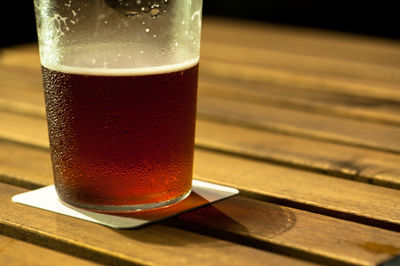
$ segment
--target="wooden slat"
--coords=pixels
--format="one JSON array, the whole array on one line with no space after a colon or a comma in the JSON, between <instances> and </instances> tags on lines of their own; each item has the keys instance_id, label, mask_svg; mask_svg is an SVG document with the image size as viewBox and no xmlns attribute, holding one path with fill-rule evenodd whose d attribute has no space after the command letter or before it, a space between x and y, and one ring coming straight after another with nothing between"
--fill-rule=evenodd
<instances>
[{"instance_id":1,"label":"wooden slat","mask_svg":"<svg viewBox=\"0 0 400 266\"><path fill-rule=\"evenodd\" d=\"M340 144L302 138L292 136L245 128L233 125L224 125L219 123L215 123L205 120L197 119L196 144L200 147L217 150L248 157L311 170L374 184L393 188L400 189L400 156L393 154L344 145Z\"/></svg>"},{"instance_id":2,"label":"wooden slat","mask_svg":"<svg viewBox=\"0 0 400 266\"><path fill-rule=\"evenodd\" d=\"M211 77L207 75L201 75L199 86L199 93L200 97L204 96L235 100L262 105L267 105L289 109L311 112L369 121L374 122L390 124L400 126L400 102L393 99L382 99L374 97L369 97L365 95L350 95L345 92L323 91L318 89L308 88L298 88L291 86L280 86L268 84L259 84L243 81L230 81L216 77Z\"/></svg>"},{"instance_id":3,"label":"wooden slat","mask_svg":"<svg viewBox=\"0 0 400 266\"><path fill-rule=\"evenodd\" d=\"M53 183L52 176L52 172L50 159L50 155L47 149L42 149L34 148L6 141L0 139L0 181L9 183L31 189L33 189L49 185Z\"/></svg>"},{"instance_id":4,"label":"wooden slat","mask_svg":"<svg viewBox=\"0 0 400 266\"><path fill-rule=\"evenodd\" d=\"M202 58L201 65L201 75L216 77L232 81L252 83L269 85L289 86L294 88L320 90L330 92L338 92L349 95L358 96L358 95L372 97L387 100L400 100L400 93L397 89L399 83L385 83L366 80L355 80L339 76L333 77L321 74L313 74L284 69L279 69L249 65L236 64L231 62L226 62L214 59Z\"/></svg>"},{"instance_id":5,"label":"wooden slat","mask_svg":"<svg viewBox=\"0 0 400 266\"><path fill-rule=\"evenodd\" d=\"M202 59L206 58L209 59L218 60L244 65L250 65L276 69L281 69L308 74L321 75L333 77L345 77L354 80L374 80L383 82L394 83L400 81L400 71L398 66L383 66L372 63L355 62L340 58L328 58L292 53L289 51L276 51L265 48L257 48L235 45L231 42L227 42L222 40L220 42L204 41L202 44Z\"/></svg>"},{"instance_id":6,"label":"wooden slat","mask_svg":"<svg viewBox=\"0 0 400 266\"><path fill-rule=\"evenodd\" d=\"M27 143L41 147L48 147L47 127L45 121L44 117L32 117L26 116L19 114L12 113L0 110L0 138L10 139L14 141Z\"/></svg>"},{"instance_id":7,"label":"wooden slat","mask_svg":"<svg viewBox=\"0 0 400 266\"><path fill-rule=\"evenodd\" d=\"M2 214L0 218L0 231L19 237L23 235L25 239L43 245L51 246L57 249L110 265L122 264L171 265L219 265L228 263L234 265L252 264L257 265L311 265L305 262L266 251L248 247L205 236L160 224L155 225L135 230L115 230L107 227L18 204L11 202L11 196L25 191L24 189L0 183L0 207Z\"/></svg>"},{"instance_id":8,"label":"wooden slat","mask_svg":"<svg viewBox=\"0 0 400 266\"><path fill-rule=\"evenodd\" d=\"M0 265L47 265L51 266L58 265L80 265L84 266L95 265L99 265L99 264L91 262L52 250L48 249L2 235L0 235Z\"/></svg>"},{"instance_id":9,"label":"wooden slat","mask_svg":"<svg viewBox=\"0 0 400 266\"><path fill-rule=\"evenodd\" d=\"M19 113L31 116L45 116L44 99L43 94L39 90L35 91L29 91L18 89L8 85L3 87L1 80L1 75L0 77L0 109Z\"/></svg>"},{"instance_id":10,"label":"wooden slat","mask_svg":"<svg viewBox=\"0 0 400 266\"><path fill-rule=\"evenodd\" d=\"M259 245L266 243L271 245L282 246L307 253L316 256L328 257L334 265L340 262L359 265L375 265L392 257L400 254L399 238L400 234L325 216L302 211L273 204L262 202L241 197L235 197L192 212L180 215L178 219L190 224L200 231L207 231L218 234L224 233L238 235L244 237L249 237L255 241L259 241Z\"/></svg>"},{"instance_id":11,"label":"wooden slat","mask_svg":"<svg viewBox=\"0 0 400 266\"><path fill-rule=\"evenodd\" d=\"M42 86L40 69L40 65L35 65L35 69L27 68L24 65L12 67L2 65L0 56L0 87L3 91L3 89L9 89L7 90L13 89L15 90L34 93L35 92L42 91Z\"/></svg>"},{"instance_id":12,"label":"wooden slat","mask_svg":"<svg viewBox=\"0 0 400 266\"><path fill-rule=\"evenodd\" d=\"M202 38L203 42L229 43L246 47L264 49L275 51L287 52L299 55L309 55L324 58L341 59L354 62L370 63L385 66L399 67L400 63L400 57L399 42L382 39L345 34L331 33L327 31L311 30L302 28L278 26L259 23L240 21L230 21L226 19L205 18L203 22L203 33Z\"/></svg>"},{"instance_id":13,"label":"wooden slat","mask_svg":"<svg viewBox=\"0 0 400 266\"><path fill-rule=\"evenodd\" d=\"M324 115L285 109L252 104L235 101L204 97L200 97L198 103L198 114L202 117L206 117L216 119L224 123L239 124L244 126L270 130L290 134L343 143L396 153L400 153L400 128L389 125L374 124L370 123L337 117L330 117Z\"/></svg>"},{"instance_id":14,"label":"wooden slat","mask_svg":"<svg viewBox=\"0 0 400 266\"><path fill-rule=\"evenodd\" d=\"M309 172L287 168L250 160L215 154L197 150L196 155L195 173L202 179L218 182L237 187L244 190L292 202L334 211L346 213L382 223L392 227L400 227L400 213L397 207L400 203L400 191L340 179ZM0 130L3 136L11 138L18 135L18 139L12 139L25 143L38 145L42 147L48 147L44 120L36 120L32 118L21 116L16 120L14 116L19 115L10 114L11 121L20 121L5 132Z\"/></svg>"},{"instance_id":15,"label":"wooden slat","mask_svg":"<svg viewBox=\"0 0 400 266\"><path fill-rule=\"evenodd\" d=\"M282 203L309 209L337 216L353 216L352 219L400 231L400 212L398 208L400 201L400 191L337 178L315 173L265 163L221 154L197 150L195 164L195 175L202 180L215 182L236 187L242 190L275 199Z\"/></svg>"},{"instance_id":16,"label":"wooden slat","mask_svg":"<svg viewBox=\"0 0 400 266\"><path fill-rule=\"evenodd\" d=\"M39 65L40 67L40 62L38 50L38 46L30 44L26 44L17 46L16 47L4 48L0 50L0 66L4 66L13 69L14 67L21 68L29 69L40 72Z\"/></svg>"},{"instance_id":17,"label":"wooden slat","mask_svg":"<svg viewBox=\"0 0 400 266\"><path fill-rule=\"evenodd\" d=\"M400 233L397 233L325 216L298 210L239 196L219 202L210 207L205 208L182 215L176 219L186 222L181 226L192 228L197 232L220 236L227 239L241 239L240 243L248 243L257 242L252 244L260 248L265 248L316 260L320 262L332 262L352 263L364 265L372 265L400 253L397 242L400 237ZM51 166L47 151L14 143L0 142L0 159L14 174L12 184L20 181L34 183L37 187L50 184L52 180L51 175ZM19 162L28 160L32 156L31 163L22 168ZM8 159L5 158L4 154L9 154ZM0 164L0 176L3 170Z\"/></svg>"}]
</instances>

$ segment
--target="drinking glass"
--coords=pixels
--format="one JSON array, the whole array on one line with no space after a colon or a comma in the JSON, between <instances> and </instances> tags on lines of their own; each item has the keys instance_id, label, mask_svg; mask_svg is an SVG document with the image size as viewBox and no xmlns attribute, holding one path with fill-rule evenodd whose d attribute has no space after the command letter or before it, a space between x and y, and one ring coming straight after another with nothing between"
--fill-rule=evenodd
<instances>
[{"instance_id":1,"label":"drinking glass","mask_svg":"<svg viewBox=\"0 0 400 266\"><path fill-rule=\"evenodd\" d=\"M99 211L137 211L162 207L181 201L190 194L192 179L199 53L200 41L202 0L161 0L157 1L135 0L34 0L50 146L55 188L61 200L71 205Z\"/></svg>"}]
</instances>

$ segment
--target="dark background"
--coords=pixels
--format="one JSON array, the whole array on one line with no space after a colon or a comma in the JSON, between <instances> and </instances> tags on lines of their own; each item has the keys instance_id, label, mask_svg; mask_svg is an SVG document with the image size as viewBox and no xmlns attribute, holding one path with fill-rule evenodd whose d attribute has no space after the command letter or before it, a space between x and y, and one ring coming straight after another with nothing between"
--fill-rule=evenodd
<instances>
[{"instance_id":1,"label":"dark background","mask_svg":"<svg viewBox=\"0 0 400 266\"><path fill-rule=\"evenodd\" d=\"M346 1L312 0L204 0L204 16L212 15L217 16L231 17L239 19L254 20L280 24L301 26L367 35L399 40L400 38L400 15L397 8L395 8L395 1L355 1L350 0ZM19 1L7 0L1 2L2 15L0 17L0 27L2 31L0 42L0 46L8 46L36 40L36 36L33 7L33 1Z\"/></svg>"}]
</instances>

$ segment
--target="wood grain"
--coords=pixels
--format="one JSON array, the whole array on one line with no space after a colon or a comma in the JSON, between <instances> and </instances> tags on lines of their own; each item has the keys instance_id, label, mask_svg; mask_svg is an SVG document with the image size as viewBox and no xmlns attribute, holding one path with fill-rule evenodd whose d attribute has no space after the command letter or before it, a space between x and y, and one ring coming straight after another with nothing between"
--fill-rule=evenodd
<instances>
[{"instance_id":1,"label":"wood grain","mask_svg":"<svg viewBox=\"0 0 400 266\"><path fill-rule=\"evenodd\" d=\"M215 97L225 99L237 100L253 104L264 105L268 105L285 109L289 109L342 117L368 121L376 123L384 123L400 126L400 101L393 99L382 99L365 95L352 95L347 92L329 91L324 91L317 88L304 88L300 89L292 86L281 86L270 84L257 83L237 80L235 81L219 78L218 76L202 75L199 84L199 96Z\"/></svg>"},{"instance_id":2,"label":"wood grain","mask_svg":"<svg viewBox=\"0 0 400 266\"><path fill-rule=\"evenodd\" d=\"M260 49L285 52L289 52L298 55L308 55L316 57L347 60L348 61L366 63L377 65L399 67L400 57L399 42L383 39L359 36L352 34L335 33L310 29L272 25L260 23L213 18L205 18L203 22L203 33L202 38L203 42L214 42L226 44L233 44L254 49Z\"/></svg>"},{"instance_id":3,"label":"wood grain","mask_svg":"<svg viewBox=\"0 0 400 266\"><path fill-rule=\"evenodd\" d=\"M45 149L35 148L3 140L0 140L0 181L12 184L29 189L34 189L53 184L51 162L49 150Z\"/></svg>"},{"instance_id":4,"label":"wood grain","mask_svg":"<svg viewBox=\"0 0 400 266\"><path fill-rule=\"evenodd\" d=\"M195 211L180 215L178 219L190 224L199 231L207 231L213 234L232 234L250 238L261 246L267 244L279 249L286 248L291 249L298 253L303 252L309 256L319 256L328 258L332 264L344 263L362 265L375 265L392 257L400 254L399 238L400 234L325 216L302 211L273 204L257 201L242 197L235 197Z\"/></svg>"},{"instance_id":5,"label":"wood grain","mask_svg":"<svg viewBox=\"0 0 400 266\"><path fill-rule=\"evenodd\" d=\"M95 263L72 256L25 242L2 235L0 235L0 265L9 265L7 266L16 265L46 265L50 266L57 265L80 265L84 266L95 265L101 265L96 263Z\"/></svg>"},{"instance_id":6,"label":"wood grain","mask_svg":"<svg viewBox=\"0 0 400 266\"><path fill-rule=\"evenodd\" d=\"M395 153L400 153L400 128L395 126L376 124L337 117L333 117L312 113L252 104L236 101L219 99L208 97L200 97L198 101L198 115L202 118L214 119L224 123L240 125L253 128L312 138L368 148Z\"/></svg>"},{"instance_id":7,"label":"wood grain","mask_svg":"<svg viewBox=\"0 0 400 266\"><path fill-rule=\"evenodd\" d=\"M400 79L400 46L398 42L300 29L295 29L251 23L205 19L201 62L199 114L196 143L195 176L199 179L237 187L246 195L257 199L237 197L180 216L167 222L136 230L119 231L12 203L9 199L14 194L25 190L14 186L33 188L50 184L52 180L40 77L40 64L36 46L29 45L5 49L0 52L0 180L13 185L0 184L0 232L38 244L102 263L155 264L256 264L302 265L306 262L273 253L285 254L325 264L339 263L365 265L375 265L400 253L398 242L400 227L400 190L393 189L337 178L342 177L400 189L400 118L400 94L398 90ZM5 254L11 258L23 247L32 248L33 255L56 252L18 241L18 248ZM308 210L312 212L277 205L266 201Z\"/></svg>"},{"instance_id":8,"label":"wood grain","mask_svg":"<svg viewBox=\"0 0 400 266\"><path fill-rule=\"evenodd\" d=\"M330 92L340 92L355 96L360 95L364 95L388 100L393 99L400 100L400 94L398 90L398 83L385 83L366 80L356 80L340 76L332 77L328 75L307 73L285 69L278 69L267 67L262 67L251 65L244 65L212 59L202 58L201 65L202 75L217 77L232 81L244 81L250 83L285 86L289 86L300 89L309 89L320 90Z\"/></svg>"},{"instance_id":9,"label":"wood grain","mask_svg":"<svg viewBox=\"0 0 400 266\"><path fill-rule=\"evenodd\" d=\"M352 216L352 219L400 231L400 212L398 208L400 201L400 191L333 177L306 171L292 169L282 166L268 164L264 162L249 160L224 154L213 153L196 149L195 158L195 168L194 172L196 177L203 180L236 187L242 190L265 196L282 204L286 204L309 209L340 217Z\"/></svg>"},{"instance_id":10,"label":"wood grain","mask_svg":"<svg viewBox=\"0 0 400 266\"><path fill-rule=\"evenodd\" d=\"M27 116L20 114L3 111L0 110L0 138L8 139L14 141L25 143L42 147L49 147L48 139L47 128L45 120L43 117L37 117Z\"/></svg>"},{"instance_id":11,"label":"wood grain","mask_svg":"<svg viewBox=\"0 0 400 266\"><path fill-rule=\"evenodd\" d=\"M242 265L246 263L257 265L308 265L312 264L266 251L248 247L186 231L165 225L159 224L135 230L118 230L69 217L14 203L10 201L11 196L26 191L23 189L0 183L0 209L3 214L0 218L0 231L28 240L40 245L51 246L56 249L106 264L129 264L164 265L219 265L228 263L234 265Z\"/></svg>"},{"instance_id":12,"label":"wood grain","mask_svg":"<svg viewBox=\"0 0 400 266\"><path fill-rule=\"evenodd\" d=\"M200 179L236 187L243 190L281 200L288 201L292 204L298 204L335 212L340 214L345 213L384 227L400 230L400 213L397 207L400 203L400 191L342 179L305 171L288 168L259 161L255 161L223 154L215 153L197 149L195 159L195 175ZM36 131L35 136L41 136L33 142L42 144L42 148L47 146L45 134L40 134ZM30 143L34 136L22 137L24 143ZM42 133L45 129L44 121L37 123L36 128L42 124ZM20 131L27 133L27 131L20 127ZM10 132L10 136L16 135Z\"/></svg>"},{"instance_id":13,"label":"wood grain","mask_svg":"<svg viewBox=\"0 0 400 266\"><path fill-rule=\"evenodd\" d=\"M342 263L354 263L364 265L371 265L391 257L400 252L395 251L400 233L393 232L308 212L251 199L244 198L240 196L217 203L212 206L185 214L178 217L185 224L178 224L182 227L192 229L196 232L213 236L219 236L223 239L237 241L265 249L270 249L304 258L315 260L319 262ZM4 165L10 165L9 161L13 161L15 166L9 167L14 174L14 180L32 183L39 187L52 183L50 162L47 151L17 144L3 142L1 148L7 147L6 153L10 154L9 158ZM378 252L362 247L366 243L375 243L377 247L394 247ZM22 170L20 162L24 160L24 156L33 158ZM4 169L0 167L0 176ZM0 155L0 160L5 159Z\"/></svg>"},{"instance_id":14,"label":"wood grain","mask_svg":"<svg viewBox=\"0 0 400 266\"><path fill-rule=\"evenodd\" d=\"M32 70L40 73L40 61L38 47L37 45L28 44L19 45L14 47L4 48L0 50L0 66L6 67L12 69L15 67L20 68Z\"/></svg>"},{"instance_id":15,"label":"wood grain","mask_svg":"<svg viewBox=\"0 0 400 266\"><path fill-rule=\"evenodd\" d=\"M246 128L234 125L228 125L216 123L201 119L197 119L196 142L197 146L209 149L247 157L310 170L364 182L393 188L400 189L400 156L398 155L339 144L287 135Z\"/></svg>"},{"instance_id":16,"label":"wood grain","mask_svg":"<svg viewBox=\"0 0 400 266\"><path fill-rule=\"evenodd\" d=\"M380 81L384 83L395 83L400 81L400 71L398 66L384 66L373 63L356 62L341 58L333 58L319 57L312 54L308 55L293 53L290 51L281 51L271 50L265 47L256 48L236 45L235 42L221 41L217 42L207 41L202 42L202 59L210 59L239 64L242 66L250 65L279 70L285 70L311 75L319 75L328 76L333 78L340 77L346 77L354 81L371 80Z\"/></svg>"},{"instance_id":17,"label":"wood grain","mask_svg":"<svg viewBox=\"0 0 400 266\"><path fill-rule=\"evenodd\" d=\"M36 91L28 91L10 86L2 86L1 81L0 82L0 109L9 111L19 113L30 116L44 117L45 115L44 99L43 94Z\"/></svg>"}]
</instances>

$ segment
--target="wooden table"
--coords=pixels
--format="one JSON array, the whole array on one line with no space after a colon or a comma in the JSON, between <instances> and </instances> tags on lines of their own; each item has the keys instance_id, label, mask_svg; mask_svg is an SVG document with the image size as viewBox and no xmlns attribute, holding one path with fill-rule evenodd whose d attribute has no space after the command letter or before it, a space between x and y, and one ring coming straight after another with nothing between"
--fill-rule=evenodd
<instances>
[{"instance_id":1,"label":"wooden table","mask_svg":"<svg viewBox=\"0 0 400 266\"><path fill-rule=\"evenodd\" d=\"M36 44L4 49L0 52L0 229L0 265L37 263L41 265L77 264L215 265L306 265L315 263L341 265L373 265L396 259L400 250L400 43L357 36L208 18L204 19L194 176L198 179L240 188L240 195L150 226L134 230L118 230L10 202L12 195L51 184L52 180L38 52Z\"/></svg>"}]
</instances>

